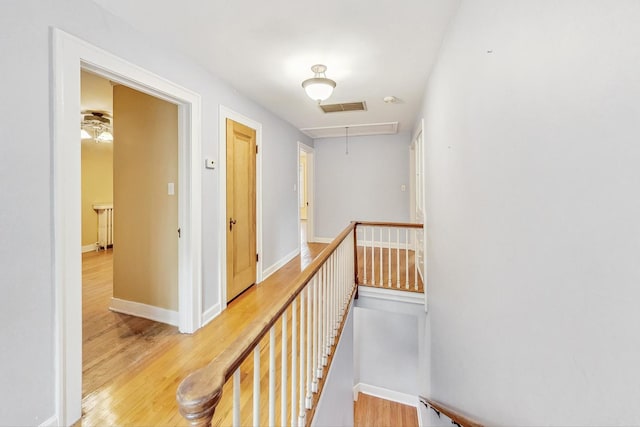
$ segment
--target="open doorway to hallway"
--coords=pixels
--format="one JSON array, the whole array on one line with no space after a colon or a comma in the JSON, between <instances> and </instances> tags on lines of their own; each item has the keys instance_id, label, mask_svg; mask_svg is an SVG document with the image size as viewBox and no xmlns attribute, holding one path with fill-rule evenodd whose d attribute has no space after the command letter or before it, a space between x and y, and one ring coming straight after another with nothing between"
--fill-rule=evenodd
<instances>
[{"instance_id":1,"label":"open doorway to hallway","mask_svg":"<svg viewBox=\"0 0 640 427\"><path fill-rule=\"evenodd\" d=\"M313 167L314 153L313 148L299 142L298 145L298 211L300 238L301 249L309 242L314 242L313 221Z\"/></svg>"},{"instance_id":2,"label":"open doorway to hallway","mask_svg":"<svg viewBox=\"0 0 640 427\"><path fill-rule=\"evenodd\" d=\"M107 79L83 70L81 76L82 141L81 146L82 271L82 397L86 398L122 375L154 358L167 339L178 334L177 319L178 299L178 207L177 199L178 177L178 113L176 105L121 85L114 85Z\"/></svg>"}]
</instances>

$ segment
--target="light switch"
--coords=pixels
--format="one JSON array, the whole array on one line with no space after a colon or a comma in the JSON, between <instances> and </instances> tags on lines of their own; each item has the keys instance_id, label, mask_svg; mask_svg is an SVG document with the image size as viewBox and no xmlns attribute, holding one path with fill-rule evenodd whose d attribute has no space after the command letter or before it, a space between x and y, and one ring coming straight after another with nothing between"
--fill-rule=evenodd
<instances>
[{"instance_id":1,"label":"light switch","mask_svg":"<svg viewBox=\"0 0 640 427\"><path fill-rule=\"evenodd\" d=\"M295 183L293 186L293 191L295 192L297 190L297 186Z\"/></svg>"},{"instance_id":2,"label":"light switch","mask_svg":"<svg viewBox=\"0 0 640 427\"><path fill-rule=\"evenodd\" d=\"M215 169L215 161L212 159L207 158L206 160L205 158L205 167L208 169Z\"/></svg>"},{"instance_id":3,"label":"light switch","mask_svg":"<svg viewBox=\"0 0 640 427\"><path fill-rule=\"evenodd\" d=\"M401 185L401 191L404 192L406 191L406 185L402 184L404 185Z\"/></svg>"},{"instance_id":4,"label":"light switch","mask_svg":"<svg viewBox=\"0 0 640 427\"><path fill-rule=\"evenodd\" d=\"M168 195L174 195L175 193L175 188L174 183L168 183L167 192L168 190Z\"/></svg>"}]
</instances>

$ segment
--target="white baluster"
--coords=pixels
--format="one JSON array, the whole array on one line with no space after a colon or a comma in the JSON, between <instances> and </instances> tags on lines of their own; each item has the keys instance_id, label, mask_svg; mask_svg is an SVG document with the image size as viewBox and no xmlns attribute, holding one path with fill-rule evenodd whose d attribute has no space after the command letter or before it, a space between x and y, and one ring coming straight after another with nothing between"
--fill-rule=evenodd
<instances>
[{"instance_id":1,"label":"white baluster","mask_svg":"<svg viewBox=\"0 0 640 427\"><path fill-rule=\"evenodd\" d=\"M379 253L380 257L380 263L379 261L380 267L380 286L384 288L383 268L383 230L384 229L380 228L380 249Z\"/></svg>"},{"instance_id":2,"label":"white baluster","mask_svg":"<svg viewBox=\"0 0 640 427\"><path fill-rule=\"evenodd\" d=\"M240 393L241 389L240 382L240 370L241 369L237 368L233 375L233 419L232 423L233 427L240 427Z\"/></svg>"},{"instance_id":3,"label":"white baluster","mask_svg":"<svg viewBox=\"0 0 640 427\"><path fill-rule=\"evenodd\" d=\"M260 345L258 344L254 349L254 370L253 393L253 421L254 425L260 425Z\"/></svg>"},{"instance_id":4,"label":"white baluster","mask_svg":"<svg viewBox=\"0 0 640 427\"><path fill-rule=\"evenodd\" d=\"M414 249L414 285L416 292L418 289L418 274L417 270L418 258L417 247L418 243L417 238L417 233L415 229L414 230L414 245L413 243Z\"/></svg>"},{"instance_id":5,"label":"white baluster","mask_svg":"<svg viewBox=\"0 0 640 427\"><path fill-rule=\"evenodd\" d=\"M286 309L281 318L282 320L281 349L282 347L281 356L281 402L280 425L287 425L287 360L288 356L287 349L288 336L287 325L287 313Z\"/></svg>"},{"instance_id":6,"label":"white baluster","mask_svg":"<svg viewBox=\"0 0 640 427\"><path fill-rule=\"evenodd\" d=\"M275 326L272 326L270 330L269 345L269 415L269 426L275 427L275 410L276 400L275 396L276 392L276 353L275 355L276 339Z\"/></svg>"},{"instance_id":7,"label":"white baluster","mask_svg":"<svg viewBox=\"0 0 640 427\"><path fill-rule=\"evenodd\" d=\"M340 288L339 265L339 258L337 252L334 256L334 285L335 289L334 300L334 306L333 331L333 337L332 344L335 344L337 338L338 332L338 326L340 315Z\"/></svg>"},{"instance_id":8,"label":"white baluster","mask_svg":"<svg viewBox=\"0 0 640 427\"><path fill-rule=\"evenodd\" d=\"M297 427L297 422L296 404L297 396L297 351L298 353L297 346L297 301L295 298L292 303L292 344L291 367L291 416L290 421L292 426Z\"/></svg>"},{"instance_id":9,"label":"white baluster","mask_svg":"<svg viewBox=\"0 0 640 427\"><path fill-rule=\"evenodd\" d=\"M298 400L299 398L298 410L299 414L298 425L302 427L305 423L305 417L306 413L305 408L305 355L306 350L305 339L305 320L306 308L304 290L299 295L300 302L299 343L300 352L299 363L299 393Z\"/></svg>"},{"instance_id":10,"label":"white baluster","mask_svg":"<svg viewBox=\"0 0 640 427\"><path fill-rule=\"evenodd\" d=\"M333 324L335 317L335 288L334 265L334 255L332 254L328 260L328 286L329 296L328 301L329 305L328 322L328 347L327 354L330 355L334 337L334 331Z\"/></svg>"},{"instance_id":11,"label":"white baluster","mask_svg":"<svg viewBox=\"0 0 640 427\"><path fill-rule=\"evenodd\" d=\"M376 286L375 271L375 250L374 246L375 236L375 228L371 227L372 234L371 237L371 277L372 285Z\"/></svg>"},{"instance_id":12,"label":"white baluster","mask_svg":"<svg viewBox=\"0 0 640 427\"><path fill-rule=\"evenodd\" d=\"M409 266L408 262L409 256L409 228L405 229L405 285L406 289L409 289L409 277L408 279Z\"/></svg>"},{"instance_id":13,"label":"white baluster","mask_svg":"<svg viewBox=\"0 0 640 427\"><path fill-rule=\"evenodd\" d=\"M396 287L400 289L400 229L396 227L396 273L397 271L396 278Z\"/></svg>"},{"instance_id":14,"label":"white baluster","mask_svg":"<svg viewBox=\"0 0 640 427\"><path fill-rule=\"evenodd\" d=\"M313 334L312 338L313 340L312 347L313 345L312 354L313 358L312 373L312 380L311 389L314 394L318 391L318 377L317 370L320 363L318 348L318 331L320 323L318 314L319 312L319 307L320 303L319 298L320 272L319 270L318 273L314 276L313 285L313 315L312 324Z\"/></svg>"},{"instance_id":15,"label":"white baluster","mask_svg":"<svg viewBox=\"0 0 640 427\"><path fill-rule=\"evenodd\" d=\"M312 314L313 310L312 303L312 288L313 282L309 282L306 289L307 293L307 310L306 343L306 370L305 368L306 376L306 402L305 406L307 409L311 409L312 397L311 385L312 379L312 372L311 361L313 357L312 350L312 343L313 339L312 328ZM311 280L315 281L315 278Z\"/></svg>"},{"instance_id":16,"label":"white baluster","mask_svg":"<svg viewBox=\"0 0 640 427\"><path fill-rule=\"evenodd\" d=\"M320 378L322 378L323 372L323 366L326 366L328 362L328 344L329 300L328 266L326 262L322 267L323 275L323 299L322 322L321 347L322 351L322 367L320 367Z\"/></svg>"},{"instance_id":17,"label":"white baluster","mask_svg":"<svg viewBox=\"0 0 640 427\"><path fill-rule=\"evenodd\" d=\"M363 248L364 256L363 268L364 272L364 284L368 284L367 277L367 272L368 268L367 263L367 257L366 232L367 228L363 227L362 229L363 233L363 240L362 244Z\"/></svg>"},{"instance_id":18,"label":"white baluster","mask_svg":"<svg viewBox=\"0 0 640 427\"><path fill-rule=\"evenodd\" d=\"M392 283L391 276L392 278L391 265L391 227L389 227L388 232L388 286L392 288Z\"/></svg>"}]
</instances>

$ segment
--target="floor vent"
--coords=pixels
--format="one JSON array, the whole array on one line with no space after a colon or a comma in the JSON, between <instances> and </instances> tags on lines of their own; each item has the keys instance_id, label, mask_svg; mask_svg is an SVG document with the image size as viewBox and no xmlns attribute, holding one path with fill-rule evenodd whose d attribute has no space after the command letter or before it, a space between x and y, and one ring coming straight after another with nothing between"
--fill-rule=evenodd
<instances>
[{"instance_id":1,"label":"floor vent","mask_svg":"<svg viewBox=\"0 0 640 427\"><path fill-rule=\"evenodd\" d=\"M363 100L362 102L354 102L346 103L330 104L320 105L320 107L323 111L325 113L347 112L354 111L366 111L366 104Z\"/></svg>"}]
</instances>

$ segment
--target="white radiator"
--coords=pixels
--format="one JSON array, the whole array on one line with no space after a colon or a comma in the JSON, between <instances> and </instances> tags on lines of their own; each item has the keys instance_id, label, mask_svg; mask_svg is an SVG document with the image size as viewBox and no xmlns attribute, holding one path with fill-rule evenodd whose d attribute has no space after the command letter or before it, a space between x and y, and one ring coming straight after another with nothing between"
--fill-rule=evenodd
<instances>
[{"instance_id":1,"label":"white radiator","mask_svg":"<svg viewBox=\"0 0 640 427\"><path fill-rule=\"evenodd\" d=\"M97 212L98 218L98 232L97 249L106 249L113 246L113 231L114 227L113 208L113 204L94 204L93 209Z\"/></svg>"}]
</instances>

